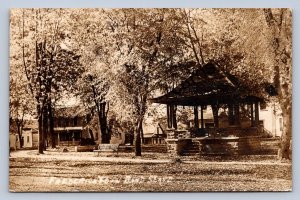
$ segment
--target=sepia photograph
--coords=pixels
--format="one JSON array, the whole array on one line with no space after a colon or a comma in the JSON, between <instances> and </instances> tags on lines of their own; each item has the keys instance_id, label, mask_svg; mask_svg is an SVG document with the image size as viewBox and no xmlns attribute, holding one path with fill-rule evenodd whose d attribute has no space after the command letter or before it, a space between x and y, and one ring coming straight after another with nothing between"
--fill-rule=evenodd
<instances>
[{"instance_id":1,"label":"sepia photograph","mask_svg":"<svg viewBox=\"0 0 300 200\"><path fill-rule=\"evenodd\" d=\"M292 10L287 8L122 8L115 9L98 8L10 8L10 28L9 129L9 192L227 192L257 192L292 191Z\"/></svg>"}]
</instances>

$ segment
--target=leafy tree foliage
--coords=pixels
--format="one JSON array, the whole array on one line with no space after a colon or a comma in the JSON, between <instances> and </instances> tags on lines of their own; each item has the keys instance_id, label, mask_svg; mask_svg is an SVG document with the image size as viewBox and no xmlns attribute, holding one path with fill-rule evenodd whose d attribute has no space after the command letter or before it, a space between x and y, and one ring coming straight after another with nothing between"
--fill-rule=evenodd
<instances>
[{"instance_id":1,"label":"leafy tree foliage","mask_svg":"<svg viewBox=\"0 0 300 200\"><path fill-rule=\"evenodd\" d=\"M23 67L19 68L20 72L25 74L28 88L30 92L31 98L33 98L36 106L36 113L39 123L39 153L43 153L43 149L45 149L44 141L45 141L48 128L48 117L53 118L52 107L51 105L53 96L57 97L60 92L70 87L74 81L80 75L81 71L79 60L80 57L66 46L67 40L67 36L62 30L62 25L60 22L63 10L40 9L14 9L11 14L13 20L11 22L12 37L14 42L11 47L11 51L15 53L14 58L15 64ZM52 133L53 136L53 120L52 122Z\"/></svg>"},{"instance_id":2,"label":"leafy tree foliage","mask_svg":"<svg viewBox=\"0 0 300 200\"><path fill-rule=\"evenodd\" d=\"M288 151L291 138L291 13L289 9L22 9L14 9L12 13L11 26L12 50L11 58L13 67L25 73L26 84L35 102L37 116L42 116L43 110L48 103L60 98L62 91L67 90L80 96L88 109L97 111L102 138L103 142L109 142L108 123L110 117L128 124L133 127L135 138L136 155L141 155L141 141L144 119L149 107L147 99L169 91L188 77L197 69L207 63L212 61L216 63L226 72L237 76L246 85L240 90L247 90L251 94L268 98L263 88L267 85L273 84L277 91L283 114L285 128L282 143L281 157L288 158Z\"/></svg>"}]
</instances>

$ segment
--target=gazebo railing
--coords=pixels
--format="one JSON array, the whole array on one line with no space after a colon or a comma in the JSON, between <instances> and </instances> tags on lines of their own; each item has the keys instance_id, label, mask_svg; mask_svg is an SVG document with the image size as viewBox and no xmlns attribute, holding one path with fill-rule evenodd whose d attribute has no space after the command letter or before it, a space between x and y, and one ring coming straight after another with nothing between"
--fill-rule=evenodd
<instances>
[{"instance_id":1,"label":"gazebo railing","mask_svg":"<svg viewBox=\"0 0 300 200\"><path fill-rule=\"evenodd\" d=\"M231 136L237 137L258 136L262 134L263 132L262 127L250 127L246 128L236 127L228 127L226 128L208 128L202 129L204 128L185 130L186 129L181 130L173 129L169 129L166 131L168 140L169 139L185 139L201 137L233 137Z\"/></svg>"},{"instance_id":2,"label":"gazebo railing","mask_svg":"<svg viewBox=\"0 0 300 200\"><path fill-rule=\"evenodd\" d=\"M253 136L257 136L261 135L262 132L261 127L250 127L246 128L236 127L229 127L225 128L209 128L205 130L208 132L207 136L212 137L228 137L232 136L239 137Z\"/></svg>"}]
</instances>

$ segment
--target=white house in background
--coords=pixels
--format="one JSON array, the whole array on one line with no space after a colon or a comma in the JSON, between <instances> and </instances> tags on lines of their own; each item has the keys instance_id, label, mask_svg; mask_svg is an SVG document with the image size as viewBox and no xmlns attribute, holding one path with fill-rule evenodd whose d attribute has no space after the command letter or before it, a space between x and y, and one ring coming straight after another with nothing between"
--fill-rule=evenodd
<instances>
[{"instance_id":1,"label":"white house in background","mask_svg":"<svg viewBox=\"0 0 300 200\"><path fill-rule=\"evenodd\" d=\"M23 144L23 148L38 148L38 131L37 129L27 128L23 128L22 131ZM20 139L18 134L10 133L10 148L14 150L20 149Z\"/></svg>"},{"instance_id":2,"label":"white house in background","mask_svg":"<svg viewBox=\"0 0 300 200\"><path fill-rule=\"evenodd\" d=\"M22 130L23 148L37 148L38 146L38 124L37 120L33 119L28 119L30 120L26 120L24 127L23 126ZM19 136L16 131L12 127L9 132L9 144L11 149L15 150L20 149L20 140Z\"/></svg>"},{"instance_id":3,"label":"white house in background","mask_svg":"<svg viewBox=\"0 0 300 200\"><path fill-rule=\"evenodd\" d=\"M24 128L22 131L23 143L23 147L26 148L37 148L38 146L38 131L37 129L29 128Z\"/></svg>"},{"instance_id":4,"label":"white house in background","mask_svg":"<svg viewBox=\"0 0 300 200\"><path fill-rule=\"evenodd\" d=\"M260 121L263 121L263 125L265 130L266 131L271 135L274 137L279 137L282 135L283 131L283 121L282 112L279 105L275 103L269 103L265 108L262 106L260 106Z\"/></svg>"}]
</instances>

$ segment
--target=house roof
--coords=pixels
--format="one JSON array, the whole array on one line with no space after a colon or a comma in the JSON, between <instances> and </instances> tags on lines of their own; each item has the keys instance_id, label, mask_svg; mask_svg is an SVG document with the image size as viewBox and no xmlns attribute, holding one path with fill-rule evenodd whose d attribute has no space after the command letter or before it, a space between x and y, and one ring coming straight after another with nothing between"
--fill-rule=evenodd
<instances>
[{"instance_id":1,"label":"house roof","mask_svg":"<svg viewBox=\"0 0 300 200\"><path fill-rule=\"evenodd\" d=\"M71 107L66 107L56 108L54 113L55 113L56 118L57 117L65 117L67 118L72 117L76 117L85 116L87 113L83 107L81 106L69 106Z\"/></svg>"},{"instance_id":2,"label":"house roof","mask_svg":"<svg viewBox=\"0 0 300 200\"><path fill-rule=\"evenodd\" d=\"M180 105L187 106L208 105L215 102L215 103L224 104L232 102L243 102L260 101L260 98L255 96L250 95L245 86L242 85L236 77L232 75L221 70L218 65L213 63L209 63L201 67L200 67L188 78L170 92L162 96L156 98L150 99L154 103Z\"/></svg>"}]
</instances>

